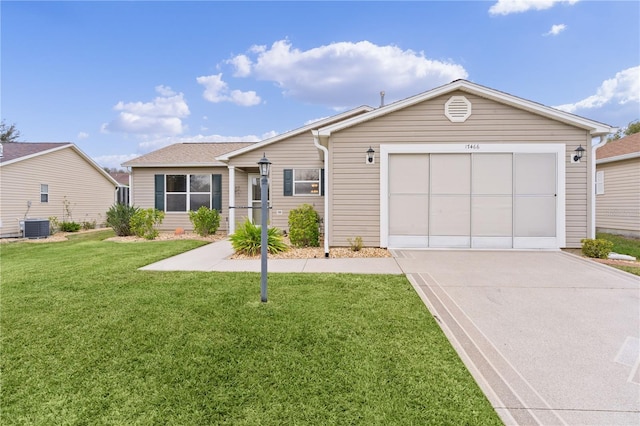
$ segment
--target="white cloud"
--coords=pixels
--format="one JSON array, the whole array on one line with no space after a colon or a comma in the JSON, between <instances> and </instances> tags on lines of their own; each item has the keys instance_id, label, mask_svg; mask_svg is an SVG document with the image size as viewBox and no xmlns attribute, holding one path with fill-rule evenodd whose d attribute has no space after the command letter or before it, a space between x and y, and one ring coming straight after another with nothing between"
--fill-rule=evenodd
<instances>
[{"instance_id":1,"label":"white cloud","mask_svg":"<svg viewBox=\"0 0 640 426\"><path fill-rule=\"evenodd\" d=\"M288 40L278 40L269 47L263 46L253 46L248 53L255 55L255 60L233 59L228 62L236 66L236 74L240 74L237 63L252 65L250 70L243 69L242 73L253 76L259 80L274 81L282 90L285 95L305 102L321 104L336 108L341 108L360 105L378 98L380 90L385 90L391 101L403 98L461 78L467 78L468 74L462 66L451 62L429 59L423 53L410 50L403 50L395 46L379 46L367 41L356 42L338 42L304 51L294 48Z\"/></svg>"},{"instance_id":2,"label":"white cloud","mask_svg":"<svg viewBox=\"0 0 640 426\"><path fill-rule=\"evenodd\" d=\"M543 10L548 9L559 3L565 3L571 5L573 5L580 0L498 0L495 4L490 7L489 12L492 15L507 15L513 13L520 13L532 10Z\"/></svg>"},{"instance_id":3,"label":"white cloud","mask_svg":"<svg viewBox=\"0 0 640 426\"><path fill-rule=\"evenodd\" d=\"M578 110L598 108L608 104L614 103L620 105L624 105L630 103L640 103L640 66L636 66L616 73L615 77L604 81L597 90L595 94L590 96L575 103L559 105L554 108L573 113Z\"/></svg>"},{"instance_id":4,"label":"white cloud","mask_svg":"<svg viewBox=\"0 0 640 426\"><path fill-rule=\"evenodd\" d=\"M197 77L196 81L205 87L203 97L207 100L214 103L225 102L231 102L237 105L244 106L253 106L258 104L261 102L261 98L257 95L255 91L251 91L243 92L239 90L229 90L228 84L222 80L222 73L215 75Z\"/></svg>"},{"instance_id":5,"label":"white cloud","mask_svg":"<svg viewBox=\"0 0 640 426\"><path fill-rule=\"evenodd\" d=\"M245 55L238 55L226 62L232 64L236 69L233 75L236 77L246 77L251 73L251 69L252 63L249 57Z\"/></svg>"},{"instance_id":6,"label":"white cloud","mask_svg":"<svg viewBox=\"0 0 640 426\"><path fill-rule=\"evenodd\" d=\"M77 139L82 140L82 139L86 139L90 136L89 133L80 131L77 135Z\"/></svg>"},{"instance_id":7,"label":"white cloud","mask_svg":"<svg viewBox=\"0 0 640 426\"><path fill-rule=\"evenodd\" d=\"M92 159L102 167L107 167L119 169L121 168L121 164L139 156L139 154L126 154L122 155L107 155L95 157Z\"/></svg>"},{"instance_id":8,"label":"white cloud","mask_svg":"<svg viewBox=\"0 0 640 426\"><path fill-rule=\"evenodd\" d=\"M177 135L182 133L186 130L182 120L191 113L182 93L175 93L170 87L159 85L155 89L159 95L152 102L119 102L114 106L114 110L119 111L117 118L108 123L102 125L102 132L118 132L145 135Z\"/></svg>"},{"instance_id":9,"label":"white cloud","mask_svg":"<svg viewBox=\"0 0 640 426\"><path fill-rule=\"evenodd\" d=\"M555 36L562 32L563 31L567 28L565 24L559 24L555 25L552 25L551 29L546 33L542 35L547 36L551 35Z\"/></svg>"}]
</instances>

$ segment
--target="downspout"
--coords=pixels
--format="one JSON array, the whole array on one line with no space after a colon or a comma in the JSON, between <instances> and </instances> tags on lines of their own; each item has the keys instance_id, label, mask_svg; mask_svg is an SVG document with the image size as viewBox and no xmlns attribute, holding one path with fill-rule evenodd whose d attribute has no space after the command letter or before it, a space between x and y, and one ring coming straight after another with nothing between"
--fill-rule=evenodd
<instances>
[{"instance_id":1,"label":"downspout","mask_svg":"<svg viewBox=\"0 0 640 426\"><path fill-rule=\"evenodd\" d=\"M329 256L329 200L328 187L327 183L329 182L328 178L329 168L329 155L328 148L320 144L319 135L319 130L312 130L314 141L314 145L323 152L324 156L324 182L325 186L324 191L324 245L325 257L328 258Z\"/></svg>"},{"instance_id":2,"label":"downspout","mask_svg":"<svg viewBox=\"0 0 640 426\"><path fill-rule=\"evenodd\" d=\"M590 179L592 199L591 206L591 226L590 226L588 238L592 239L596 239L596 201L597 197L596 192L596 150L602 146L605 145L606 141L604 135L600 135L597 143L595 144L592 142L596 139L592 137L591 164L591 179Z\"/></svg>"}]
</instances>

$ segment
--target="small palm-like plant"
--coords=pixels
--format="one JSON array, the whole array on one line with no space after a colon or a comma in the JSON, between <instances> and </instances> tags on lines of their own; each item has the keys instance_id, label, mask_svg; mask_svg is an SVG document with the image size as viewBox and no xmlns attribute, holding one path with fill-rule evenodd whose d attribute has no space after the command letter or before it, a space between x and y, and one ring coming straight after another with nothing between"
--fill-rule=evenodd
<instances>
[{"instance_id":1,"label":"small palm-like plant","mask_svg":"<svg viewBox=\"0 0 640 426\"><path fill-rule=\"evenodd\" d=\"M260 254L261 250L261 227L250 222L248 217L243 224L239 225L234 233L229 238L235 251L238 253L253 256ZM268 252L272 254L287 251L289 248L283 240L282 232L276 228L272 227L267 229L267 238Z\"/></svg>"}]
</instances>

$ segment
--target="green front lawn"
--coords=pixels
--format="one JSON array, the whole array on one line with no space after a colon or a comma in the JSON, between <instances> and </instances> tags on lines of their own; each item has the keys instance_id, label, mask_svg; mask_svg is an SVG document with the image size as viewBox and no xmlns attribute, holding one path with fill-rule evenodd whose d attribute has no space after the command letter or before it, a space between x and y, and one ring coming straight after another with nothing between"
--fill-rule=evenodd
<instances>
[{"instance_id":1,"label":"green front lawn","mask_svg":"<svg viewBox=\"0 0 640 426\"><path fill-rule=\"evenodd\" d=\"M636 259L640 259L640 239L628 238L622 236L604 233L597 233L596 238L603 239L613 242L614 246L612 251L616 253L629 255L635 257ZM636 275L640 275L640 267L620 265L611 265L617 268Z\"/></svg>"},{"instance_id":2,"label":"green front lawn","mask_svg":"<svg viewBox=\"0 0 640 426\"><path fill-rule=\"evenodd\" d=\"M196 425L225 423L246 425L319 424L502 424L490 405L405 277L325 274L270 274L268 304L260 304L260 274L242 273L160 272L136 270L142 266L203 244L195 241L120 243L101 241L111 233L98 232L76 236L72 241L53 243L13 243L0 245L1 267L0 319L1 369L0 417L3 424L167 424Z\"/></svg>"}]
</instances>

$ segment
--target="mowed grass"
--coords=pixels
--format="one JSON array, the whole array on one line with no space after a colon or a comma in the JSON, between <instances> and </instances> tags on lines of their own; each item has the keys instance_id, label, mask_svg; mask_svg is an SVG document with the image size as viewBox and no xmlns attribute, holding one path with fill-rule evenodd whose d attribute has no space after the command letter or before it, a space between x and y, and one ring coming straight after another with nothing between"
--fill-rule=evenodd
<instances>
[{"instance_id":1,"label":"mowed grass","mask_svg":"<svg viewBox=\"0 0 640 426\"><path fill-rule=\"evenodd\" d=\"M640 239L631 238L605 233L597 233L597 238L604 239L610 241L614 244L612 251L616 253L629 255L635 257L636 259L640 259ZM640 267L620 265L611 265L617 268L640 276Z\"/></svg>"},{"instance_id":2,"label":"mowed grass","mask_svg":"<svg viewBox=\"0 0 640 426\"><path fill-rule=\"evenodd\" d=\"M229 424L240 425L339 424L387 425L394 424L501 424L498 417L405 277L325 274L270 274L268 304L260 304L260 274L167 272L140 271L136 268L203 244L193 241L118 243L102 241L109 233L99 232L76 236L72 241L55 243L13 243L0 245L2 289L0 294L1 382L0 417L1 424L169 424L184 425Z\"/></svg>"}]
</instances>

